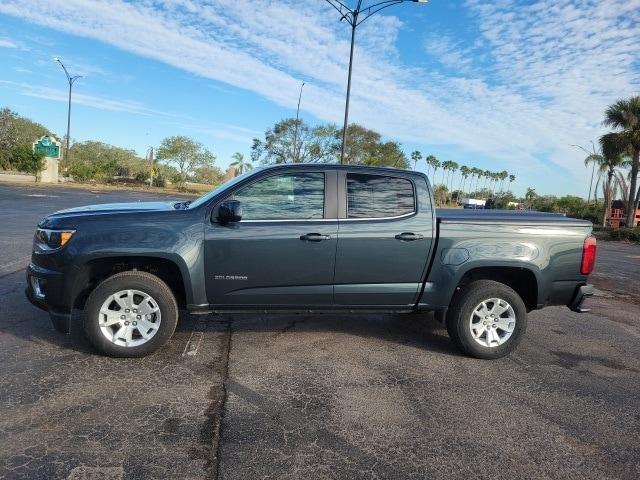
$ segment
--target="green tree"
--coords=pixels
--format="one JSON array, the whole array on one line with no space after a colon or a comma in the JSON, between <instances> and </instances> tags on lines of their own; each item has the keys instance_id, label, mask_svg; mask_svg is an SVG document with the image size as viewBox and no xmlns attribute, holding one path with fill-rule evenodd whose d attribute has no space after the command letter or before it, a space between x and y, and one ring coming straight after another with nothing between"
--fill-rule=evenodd
<instances>
[{"instance_id":1,"label":"green tree","mask_svg":"<svg viewBox=\"0 0 640 480\"><path fill-rule=\"evenodd\" d=\"M433 189L434 195L434 199L437 205L441 208L447 201L448 195L448 191L447 187L443 184L438 184Z\"/></svg>"},{"instance_id":2,"label":"green tree","mask_svg":"<svg viewBox=\"0 0 640 480\"><path fill-rule=\"evenodd\" d=\"M627 225L632 227L637 206L637 200L640 200L640 193L637 194L636 190L640 190L637 185L637 179L640 168L640 96L635 96L625 100L619 100L612 105L608 107L605 113L604 125L615 129L616 131L610 134L613 137L607 142L616 144L618 149L623 149L631 158L631 164L630 183L627 206Z\"/></svg>"},{"instance_id":3,"label":"green tree","mask_svg":"<svg viewBox=\"0 0 640 480\"><path fill-rule=\"evenodd\" d=\"M207 149L200 143L186 136L172 136L164 139L157 151L156 157L159 161L163 161L168 164L176 167L179 175L178 183L182 188L186 183L188 177L194 173L196 169L201 167L212 166L215 158L212 152Z\"/></svg>"},{"instance_id":4,"label":"green tree","mask_svg":"<svg viewBox=\"0 0 640 480\"><path fill-rule=\"evenodd\" d=\"M249 162L245 160L245 156L241 153L237 152L232 156L233 161L230 165L235 171L235 175L239 175L253 168L253 165Z\"/></svg>"},{"instance_id":5,"label":"green tree","mask_svg":"<svg viewBox=\"0 0 640 480\"><path fill-rule=\"evenodd\" d=\"M43 126L19 115L8 108L2 108L0 111L0 169L4 169L8 170L15 169L11 162L11 157L14 147L19 145L31 148L34 141L45 135L52 135L50 131Z\"/></svg>"},{"instance_id":6,"label":"green tree","mask_svg":"<svg viewBox=\"0 0 640 480\"><path fill-rule=\"evenodd\" d=\"M301 163L315 163L333 160L339 147L337 143L337 131L334 125L328 125L312 127L301 119L287 118L276 123L273 127L266 130L263 141L254 137L251 152L251 158L254 163L258 162L270 164L294 163L293 151L294 139L297 146L296 160Z\"/></svg>"},{"instance_id":7,"label":"green tree","mask_svg":"<svg viewBox=\"0 0 640 480\"><path fill-rule=\"evenodd\" d=\"M219 185L224 177L224 173L215 165L203 165L196 168L190 178L193 182L213 185Z\"/></svg>"},{"instance_id":8,"label":"green tree","mask_svg":"<svg viewBox=\"0 0 640 480\"><path fill-rule=\"evenodd\" d=\"M347 129L347 141L345 147L345 154L344 163L355 165L384 166L405 169L409 168L409 163L399 143L394 141L383 142L381 134L357 124L350 124ZM342 137L342 130L336 131L336 145L340 146L338 142Z\"/></svg>"},{"instance_id":9,"label":"green tree","mask_svg":"<svg viewBox=\"0 0 640 480\"><path fill-rule=\"evenodd\" d=\"M18 171L35 175L37 180L41 172L44 168L45 164L44 156L42 154L33 152L33 147L22 144L13 147L11 153L11 162L14 168Z\"/></svg>"},{"instance_id":10,"label":"green tree","mask_svg":"<svg viewBox=\"0 0 640 480\"><path fill-rule=\"evenodd\" d=\"M145 180L148 176L148 169L144 160L138 157L135 151L118 147L101 142L93 141L74 143L71 147L71 159L68 165L68 174L77 180L82 182L90 180L110 181L117 176Z\"/></svg>"}]
</instances>

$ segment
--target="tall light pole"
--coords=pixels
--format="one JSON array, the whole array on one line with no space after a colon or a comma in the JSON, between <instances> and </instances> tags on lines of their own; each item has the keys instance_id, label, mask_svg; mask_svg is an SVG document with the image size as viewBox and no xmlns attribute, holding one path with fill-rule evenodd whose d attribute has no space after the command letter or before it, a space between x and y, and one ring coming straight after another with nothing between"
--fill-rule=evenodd
<instances>
[{"instance_id":1,"label":"tall light pole","mask_svg":"<svg viewBox=\"0 0 640 480\"><path fill-rule=\"evenodd\" d=\"M54 61L60 64L67 78L69 86L68 95L68 105L67 126L66 141L64 159L64 171L67 170L69 155L70 131L71 100L72 91L72 87L76 80L83 77L81 75L71 76L62 62L59 57L54 57Z\"/></svg>"},{"instance_id":2,"label":"tall light pole","mask_svg":"<svg viewBox=\"0 0 640 480\"><path fill-rule=\"evenodd\" d=\"M592 147L594 152L591 152L579 145L572 144L571 146L576 147L587 153L588 157L586 158L592 158L592 171L589 191L587 204L589 204L592 190L594 174L595 170L595 158L598 155L596 149L594 142L591 140Z\"/></svg>"},{"instance_id":3,"label":"tall light pole","mask_svg":"<svg viewBox=\"0 0 640 480\"><path fill-rule=\"evenodd\" d=\"M150 172L149 181L149 187L153 187L154 164L154 150L153 146L148 146L146 156L149 163Z\"/></svg>"},{"instance_id":4,"label":"tall light pole","mask_svg":"<svg viewBox=\"0 0 640 480\"><path fill-rule=\"evenodd\" d=\"M407 2L416 3L428 3L429 0L387 0L378 2L366 7L362 7L363 0L357 0L356 8L350 8L342 0L325 0L341 14L340 21L345 20L351 27L351 40L346 99L341 149L340 164L344 163L345 148L346 144L350 97L353 59L356 28L370 17L381 10L394 5Z\"/></svg>"},{"instance_id":5,"label":"tall light pole","mask_svg":"<svg viewBox=\"0 0 640 480\"><path fill-rule=\"evenodd\" d=\"M293 154L293 162L298 164L299 158L299 152L297 149L297 138L298 130L299 114L301 99L302 91L305 83L304 80L301 84L297 109L295 127L294 131Z\"/></svg>"}]
</instances>

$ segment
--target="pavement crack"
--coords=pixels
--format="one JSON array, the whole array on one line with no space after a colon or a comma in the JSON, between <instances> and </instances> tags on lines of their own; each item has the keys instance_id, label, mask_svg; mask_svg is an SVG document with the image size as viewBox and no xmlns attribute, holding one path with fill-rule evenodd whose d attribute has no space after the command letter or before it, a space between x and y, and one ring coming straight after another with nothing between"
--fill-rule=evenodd
<instances>
[{"instance_id":1,"label":"pavement crack","mask_svg":"<svg viewBox=\"0 0 640 480\"><path fill-rule=\"evenodd\" d=\"M222 426L226 412L227 386L228 378L229 360L231 348L232 334L231 320L226 320L226 333L221 340L221 350L220 361L215 367L222 379L222 388L211 387L210 397L213 401L207 411L207 415L211 421L206 423L213 427L212 451L213 455L210 472L210 478L217 479L219 474L219 467L221 452Z\"/></svg>"}]
</instances>

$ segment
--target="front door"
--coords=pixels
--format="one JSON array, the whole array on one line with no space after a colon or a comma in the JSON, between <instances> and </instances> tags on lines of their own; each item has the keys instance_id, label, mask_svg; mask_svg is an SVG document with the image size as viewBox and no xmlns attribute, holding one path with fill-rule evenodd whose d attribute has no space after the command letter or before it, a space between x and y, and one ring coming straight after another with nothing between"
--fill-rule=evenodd
<instances>
[{"instance_id":1,"label":"front door","mask_svg":"<svg viewBox=\"0 0 640 480\"><path fill-rule=\"evenodd\" d=\"M341 171L339 175L339 195L342 200L341 207L335 274L334 300L337 305L405 307L412 306L417 300L426 271L432 243L434 226L433 213L426 179L413 175L392 174L383 175Z\"/></svg>"},{"instance_id":2,"label":"front door","mask_svg":"<svg viewBox=\"0 0 640 480\"><path fill-rule=\"evenodd\" d=\"M268 306L277 308L325 306L332 304L334 267L337 237L336 213L328 211L336 206L336 172L304 169L298 172L271 173L237 189L229 198L240 201L243 209L242 219L238 222L221 225L214 220L207 224L205 235L205 262L208 302L217 307L253 307Z\"/></svg>"}]
</instances>

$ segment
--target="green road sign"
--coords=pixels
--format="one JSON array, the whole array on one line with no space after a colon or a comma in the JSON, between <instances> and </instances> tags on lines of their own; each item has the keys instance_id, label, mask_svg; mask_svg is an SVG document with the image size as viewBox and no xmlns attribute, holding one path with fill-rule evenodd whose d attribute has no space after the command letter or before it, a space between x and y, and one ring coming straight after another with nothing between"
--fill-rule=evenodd
<instances>
[{"instance_id":1,"label":"green road sign","mask_svg":"<svg viewBox=\"0 0 640 480\"><path fill-rule=\"evenodd\" d=\"M49 136L43 136L37 141L33 143L33 148L34 152L43 154L44 156L56 159L60 159L60 144L53 138Z\"/></svg>"}]
</instances>

